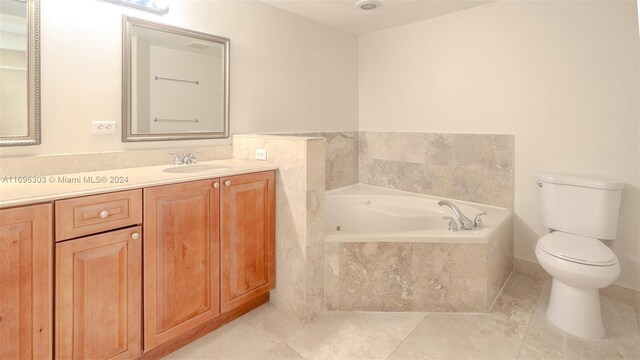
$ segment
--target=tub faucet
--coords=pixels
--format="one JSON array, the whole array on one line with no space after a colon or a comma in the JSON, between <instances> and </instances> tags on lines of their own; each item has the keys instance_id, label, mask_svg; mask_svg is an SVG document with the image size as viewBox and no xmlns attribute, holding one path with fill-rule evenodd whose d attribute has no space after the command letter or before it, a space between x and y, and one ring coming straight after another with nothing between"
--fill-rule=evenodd
<instances>
[{"instance_id":1,"label":"tub faucet","mask_svg":"<svg viewBox=\"0 0 640 360\"><path fill-rule=\"evenodd\" d=\"M438 202L439 207L440 206L446 206L450 208L454 213L458 219L463 230L472 230L474 227L474 222L465 216L458 207L454 204L450 202L445 200L442 200Z\"/></svg>"}]
</instances>

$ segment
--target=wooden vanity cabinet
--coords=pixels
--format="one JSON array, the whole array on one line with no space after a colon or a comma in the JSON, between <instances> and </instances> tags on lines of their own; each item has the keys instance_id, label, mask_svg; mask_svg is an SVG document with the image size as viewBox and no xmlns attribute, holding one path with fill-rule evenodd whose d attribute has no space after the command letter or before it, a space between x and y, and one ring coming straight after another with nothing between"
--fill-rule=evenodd
<instances>
[{"instance_id":1,"label":"wooden vanity cabinet","mask_svg":"<svg viewBox=\"0 0 640 360\"><path fill-rule=\"evenodd\" d=\"M144 353L158 354L175 347L176 341L182 344L218 327L268 300L268 293L275 285L275 196L274 171L154 187L144 189L144 314Z\"/></svg>"},{"instance_id":2,"label":"wooden vanity cabinet","mask_svg":"<svg viewBox=\"0 0 640 360\"><path fill-rule=\"evenodd\" d=\"M51 359L52 353L53 321L52 317L53 297L53 237L52 204L43 204L0 210L0 359Z\"/></svg>"},{"instance_id":3,"label":"wooden vanity cabinet","mask_svg":"<svg viewBox=\"0 0 640 360\"><path fill-rule=\"evenodd\" d=\"M222 312L226 312L238 307L270 291L275 285L275 192L274 171L234 176L221 179L221 302Z\"/></svg>"},{"instance_id":4,"label":"wooden vanity cabinet","mask_svg":"<svg viewBox=\"0 0 640 360\"><path fill-rule=\"evenodd\" d=\"M55 353L57 359L130 359L138 357L141 351L141 260L141 226L137 226L87 237L56 243L56 339Z\"/></svg>"},{"instance_id":5,"label":"wooden vanity cabinet","mask_svg":"<svg viewBox=\"0 0 640 360\"><path fill-rule=\"evenodd\" d=\"M55 202L56 243L55 248L55 337L54 354L56 359L127 359L139 357L142 350L142 273L142 216L142 189L124 191L59 200Z\"/></svg>"},{"instance_id":6,"label":"wooden vanity cabinet","mask_svg":"<svg viewBox=\"0 0 640 360\"><path fill-rule=\"evenodd\" d=\"M267 301L275 283L275 176L273 171L264 172L59 200L54 203L0 209L0 359L121 359L157 357L225 324Z\"/></svg>"},{"instance_id":7,"label":"wooden vanity cabinet","mask_svg":"<svg viewBox=\"0 0 640 360\"><path fill-rule=\"evenodd\" d=\"M144 349L148 351L189 331L213 319L220 314L219 297L219 199L218 179L175 184L144 189L144 316Z\"/></svg>"}]
</instances>

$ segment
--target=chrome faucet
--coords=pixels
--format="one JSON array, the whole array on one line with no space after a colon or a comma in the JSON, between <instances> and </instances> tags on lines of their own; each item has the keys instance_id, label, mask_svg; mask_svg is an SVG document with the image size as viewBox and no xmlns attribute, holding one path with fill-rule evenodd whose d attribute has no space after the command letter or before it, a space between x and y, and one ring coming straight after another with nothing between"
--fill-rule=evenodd
<instances>
[{"instance_id":1,"label":"chrome faucet","mask_svg":"<svg viewBox=\"0 0 640 360\"><path fill-rule=\"evenodd\" d=\"M184 155L183 160L183 164L188 165L197 163L197 161L196 157L194 153L188 153Z\"/></svg>"},{"instance_id":2,"label":"chrome faucet","mask_svg":"<svg viewBox=\"0 0 640 360\"><path fill-rule=\"evenodd\" d=\"M183 160L181 156L178 154L172 153L168 153L168 156L174 156L174 165L181 165L183 164Z\"/></svg>"},{"instance_id":3,"label":"chrome faucet","mask_svg":"<svg viewBox=\"0 0 640 360\"><path fill-rule=\"evenodd\" d=\"M443 220L447 220L449 221L448 228L449 231L456 232L458 231L458 227L457 223L455 219L449 216L443 216Z\"/></svg>"},{"instance_id":4,"label":"chrome faucet","mask_svg":"<svg viewBox=\"0 0 640 360\"><path fill-rule=\"evenodd\" d=\"M198 163L196 157L194 153L187 153L182 156L178 154L174 153L168 153L169 156L174 156L174 165L189 165Z\"/></svg>"},{"instance_id":5,"label":"chrome faucet","mask_svg":"<svg viewBox=\"0 0 640 360\"><path fill-rule=\"evenodd\" d=\"M445 206L449 207L453 211L457 218L460 223L461 228L464 230L472 230L474 227L474 222L465 216L458 207L454 204L450 202L445 200L442 200L438 202L439 207L440 206Z\"/></svg>"}]
</instances>

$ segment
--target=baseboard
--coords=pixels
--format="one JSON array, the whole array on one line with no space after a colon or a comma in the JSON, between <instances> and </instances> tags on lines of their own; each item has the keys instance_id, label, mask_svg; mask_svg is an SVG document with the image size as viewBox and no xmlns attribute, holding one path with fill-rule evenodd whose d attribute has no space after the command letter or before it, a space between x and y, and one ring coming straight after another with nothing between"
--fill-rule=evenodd
<instances>
[{"instance_id":1,"label":"baseboard","mask_svg":"<svg viewBox=\"0 0 640 360\"><path fill-rule=\"evenodd\" d=\"M549 275L539 264L535 262L531 262L526 260L514 258L513 261L513 271L525 274L531 276L544 279L550 279Z\"/></svg>"},{"instance_id":2,"label":"baseboard","mask_svg":"<svg viewBox=\"0 0 640 360\"><path fill-rule=\"evenodd\" d=\"M600 293L610 298L612 298L628 304L634 306L636 311L637 316L640 312L640 291L628 288L615 284L605 288L600 289ZM535 277L547 279L551 278L547 272L537 263L522 259L518 259L514 258L514 271Z\"/></svg>"}]
</instances>

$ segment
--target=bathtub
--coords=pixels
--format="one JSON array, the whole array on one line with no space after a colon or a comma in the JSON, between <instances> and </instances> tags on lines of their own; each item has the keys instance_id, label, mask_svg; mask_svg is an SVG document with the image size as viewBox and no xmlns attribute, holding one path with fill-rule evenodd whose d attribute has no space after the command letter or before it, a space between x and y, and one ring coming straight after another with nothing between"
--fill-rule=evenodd
<instances>
[{"instance_id":1,"label":"bathtub","mask_svg":"<svg viewBox=\"0 0 640 360\"><path fill-rule=\"evenodd\" d=\"M426 242L485 243L511 216L511 212L507 209L438 197L424 195L361 184L357 184L325 192L325 242L332 242ZM455 203L466 216L472 220L483 210L488 214L482 217L483 229L448 231L448 220L444 220L443 216L455 217L451 209L437 204L441 200L447 200Z\"/></svg>"},{"instance_id":2,"label":"bathtub","mask_svg":"<svg viewBox=\"0 0 640 360\"><path fill-rule=\"evenodd\" d=\"M508 209L445 198L456 205L471 220L479 213L485 211L483 229L448 231L448 222L443 216L456 217L450 208L438 206L437 202L444 198L357 184L325 192L325 306L328 310L343 311L410 311L485 312L489 311L512 270L513 238L513 216Z\"/></svg>"}]
</instances>

